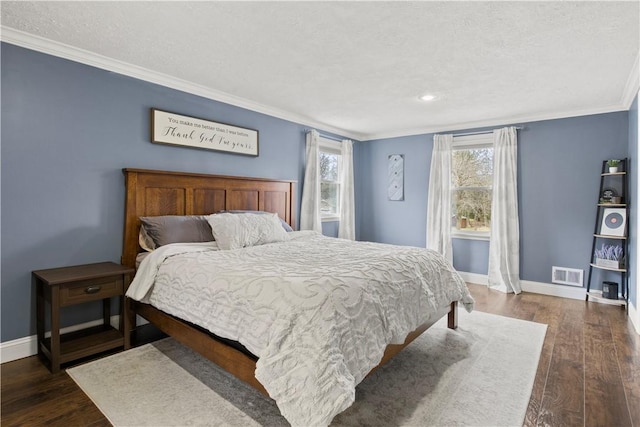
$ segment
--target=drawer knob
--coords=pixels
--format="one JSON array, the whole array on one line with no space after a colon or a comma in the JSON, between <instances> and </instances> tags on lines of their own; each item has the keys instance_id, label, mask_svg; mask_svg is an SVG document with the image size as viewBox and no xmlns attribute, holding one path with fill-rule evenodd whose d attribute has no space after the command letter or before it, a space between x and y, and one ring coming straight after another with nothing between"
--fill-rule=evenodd
<instances>
[{"instance_id":1,"label":"drawer knob","mask_svg":"<svg viewBox=\"0 0 640 427\"><path fill-rule=\"evenodd\" d=\"M90 286L85 289L85 293L89 294L93 294L98 293L101 289L101 287L99 286Z\"/></svg>"}]
</instances>

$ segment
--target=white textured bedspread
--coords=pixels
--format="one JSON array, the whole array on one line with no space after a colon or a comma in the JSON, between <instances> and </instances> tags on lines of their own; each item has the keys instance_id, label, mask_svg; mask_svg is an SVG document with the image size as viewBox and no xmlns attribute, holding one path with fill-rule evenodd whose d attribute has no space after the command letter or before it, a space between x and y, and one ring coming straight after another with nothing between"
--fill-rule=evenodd
<instances>
[{"instance_id":1,"label":"white textured bedspread","mask_svg":"<svg viewBox=\"0 0 640 427\"><path fill-rule=\"evenodd\" d=\"M425 249L329 238L313 232L292 232L288 241L234 250L217 250L216 245L167 245L156 250L144 260L126 295L147 302L163 311L201 326L222 337L238 341L258 357L256 376L276 402L283 415L292 425L305 426L329 425L333 417L350 406L355 399L355 387L381 359L387 344L402 344L406 336L441 308L453 301L461 301L469 312L474 303L460 275L438 254Z\"/></svg>"}]
</instances>

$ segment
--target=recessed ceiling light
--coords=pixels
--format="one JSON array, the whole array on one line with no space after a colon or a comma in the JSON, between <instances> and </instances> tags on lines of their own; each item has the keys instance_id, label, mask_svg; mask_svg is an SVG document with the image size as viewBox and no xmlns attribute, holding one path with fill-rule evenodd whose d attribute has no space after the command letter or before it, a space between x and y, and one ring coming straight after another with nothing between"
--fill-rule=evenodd
<instances>
[{"instance_id":1,"label":"recessed ceiling light","mask_svg":"<svg viewBox=\"0 0 640 427\"><path fill-rule=\"evenodd\" d=\"M423 101L431 101L435 99L436 97L434 95L428 94L427 94L420 96L420 98L419 99Z\"/></svg>"}]
</instances>

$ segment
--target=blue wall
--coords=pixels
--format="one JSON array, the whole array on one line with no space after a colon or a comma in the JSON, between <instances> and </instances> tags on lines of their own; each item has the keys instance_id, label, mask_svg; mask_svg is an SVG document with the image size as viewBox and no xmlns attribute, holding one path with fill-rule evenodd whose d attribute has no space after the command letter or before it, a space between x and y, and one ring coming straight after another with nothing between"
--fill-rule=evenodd
<instances>
[{"instance_id":1,"label":"blue wall","mask_svg":"<svg viewBox=\"0 0 640 427\"><path fill-rule=\"evenodd\" d=\"M121 169L127 167L263 177L299 180L296 192L298 213L303 181L305 126L51 56L2 43L2 94L1 201L2 205L1 342L35 334L35 299L30 274L32 270L103 261L120 261L124 212L124 180ZM150 143L150 111L152 107L259 130L260 157L256 157L154 144ZM100 318L99 304L63 310L62 322L64 326ZM327 223L327 233L335 233L335 224Z\"/></svg>"},{"instance_id":2,"label":"blue wall","mask_svg":"<svg viewBox=\"0 0 640 427\"><path fill-rule=\"evenodd\" d=\"M629 265L629 281L630 285L629 300L635 307L637 312L640 308L640 302L638 298L637 281L638 266L636 260L638 260L637 252L638 248L637 244L638 232L638 203L640 202L638 188L639 179L638 178L639 159L638 108L638 96L636 96L629 111L629 145L628 150L630 161L630 178L629 176L631 201L630 206L630 218L632 218L630 223L629 244L629 254L631 254Z\"/></svg>"},{"instance_id":3,"label":"blue wall","mask_svg":"<svg viewBox=\"0 0 640 427\"><path fill-rule=\"evenodd\" d=\"M427 194L432 146L432 136L421 135L370 141L359 143L354 150L355 194L357 210L356 215L357 239L362 240L424 247L426 240L426 219ZM405 194L404 201L388 201L387 196L387 161L390 154L404 154L404 186Z\"/></svg>"},{"instance_id":4,"label":"blue wall","mask_svg":"<svg viewBox=\"0 0 640 427\"><path fill-rule=\"evenodd\" d=\"M521 230L521 279L546 283L551 283L551 267L555 265L588 270L598 197L601 162L606 158L626 158L628 151L628 112L614 113L526 123L523 130L518 131L518 151L519 206ZM424 247L426 240L426 207L433 134L362 142L358 149L355 168L358 192L358 232L359 239ZM461 271L482 274L487 274L488 242L459 239L454 239L454 266ZM386 161L388 154L405 154L405 202L391 202L386 199Z\"/></svg>"},{"instance_id":5,"label":"blue wall","mask_svg":"<svg viewBox=\"0 0 640 427\"><path fill-rule=\"evenodd\" d=\"M305 126L7 44L2 44L1 200L2 208L1 323L0 342L35 334L35 301L30 274L31 270L102 261L120 261L124 210L124 180L120 168L128 167L253 176L298 180L297 197L298 212L303 179ZM529 123L519 134L519 167L522 240L522 279L549 283L551 264L586 269L594 223L600 163L603 159L637 153L637 114L622 112L584 117ZM357 235L358 239L416 246L425 246L426 208L432 134L354 143ZM218 152L160 145L149 143L149 109L153 107L251 128L260 131L260 156L256 158ZM455 266L461 270L485 275L488 243L480 241L454 240ZM388 154L405 154L405 201L389 202L386 196L386 170ZM63 326L99 318L99 305L89 305L63 312ZM322 224L325 234L336 235L336 222ZM632 157L632 173L637 181L636 160ZM636 134L635 148L631 139Z\"/></svg>"}]
</instances>

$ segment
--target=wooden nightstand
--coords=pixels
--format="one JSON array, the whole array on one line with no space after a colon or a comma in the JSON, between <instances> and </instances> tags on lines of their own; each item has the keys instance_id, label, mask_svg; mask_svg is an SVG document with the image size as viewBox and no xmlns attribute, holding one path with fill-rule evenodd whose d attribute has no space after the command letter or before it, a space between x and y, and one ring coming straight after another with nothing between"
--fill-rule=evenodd
<instances>
[{"instance_id":1,"label":"wooden nightstand","mask_svg":"<svg viewBox=\"0 0 640 427\"><path fill-rule=\"evenodd\" d=\"M112 349L124 346L123 322L124 292L127 288L134 273L134 269L110 262L34 271L32 272L36 287L37 305L37 337L38 355L49 360L51 372L59 372L60 364ZM103 324L67 334L60 335L60 308L97 300L103 300ZM119 330L110 326L110 301L111 297L120 297L120 321ZM50 302L51 337L45 339L45 300Z\"/></svg>"}]
</instances>

